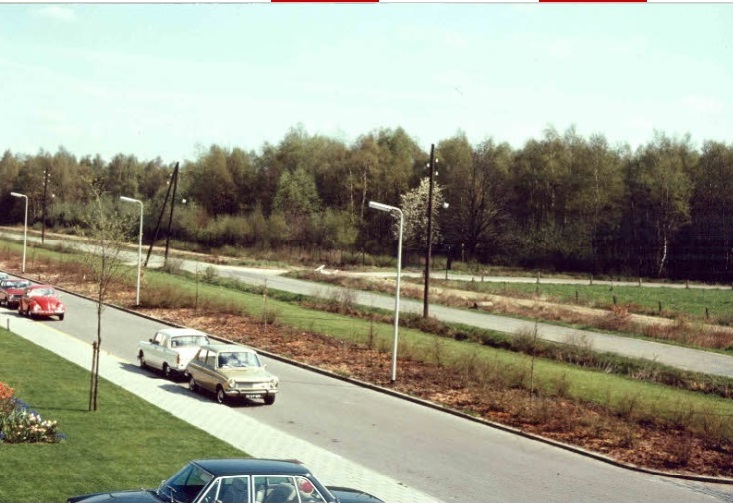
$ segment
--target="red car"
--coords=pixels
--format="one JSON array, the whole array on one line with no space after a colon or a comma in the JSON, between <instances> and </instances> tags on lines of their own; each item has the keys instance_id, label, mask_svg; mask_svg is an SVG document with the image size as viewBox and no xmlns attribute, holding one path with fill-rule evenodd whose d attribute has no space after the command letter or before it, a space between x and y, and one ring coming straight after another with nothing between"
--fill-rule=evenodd
<instances>
[{"instance_id":1,"label":"red car","mask_svg":"<svg viewBox=\"0 0 733 503\"><path fill-rule=\"evenodd\" d=\"M45 317L58 316L59 320L63 320L65 315L65 306L60 300L56 291L51 285L33 285L26 288L20 300L18 309L20 314L32 317Z\"/></svg>"},{"instance_id":2,"label":"red car","mask_svg":"<svg viewBox=\"0 0 733 503\"><path fill-rule=\"evenodd\" d=\"M9 279L0 280L0 306L10 307L17 307L25 289L31 284L28 280L18 279Z\"/></svg>"}]
</instances>

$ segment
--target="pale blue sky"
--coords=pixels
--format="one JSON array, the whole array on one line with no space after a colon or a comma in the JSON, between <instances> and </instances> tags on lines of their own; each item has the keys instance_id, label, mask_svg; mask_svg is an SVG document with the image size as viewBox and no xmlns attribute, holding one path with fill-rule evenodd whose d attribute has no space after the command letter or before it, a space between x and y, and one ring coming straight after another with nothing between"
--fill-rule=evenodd
<instances>
[{"instance_id":1,"label":"pale blue sky","mask_svg":"<svg viewBox=\"0 0 733 503\"><path fill-rule=\"evenodd\" d=\"M689 133L697 146L707 139L733 143L733 4L646 4L624 5L520 4L93 4L0 4L0 149L35 155L41 148L54 153L62 145L77 156L100 153L107 160L117 153L132 154L143 160L160 156L166 163L194 158L199 148L213 144L257 150L265 142L278 143L290 128L301 123L310 134L323 134L350 142L376 128L402 126L424 149L462 130L474 144L489 137L521 147L528 138L538 138L549 124L562 131L574 124L580 134L603 133L612 144L623 142L635 147L650 140L655 129L674 135Z\"/></svg>"}]
</instances>

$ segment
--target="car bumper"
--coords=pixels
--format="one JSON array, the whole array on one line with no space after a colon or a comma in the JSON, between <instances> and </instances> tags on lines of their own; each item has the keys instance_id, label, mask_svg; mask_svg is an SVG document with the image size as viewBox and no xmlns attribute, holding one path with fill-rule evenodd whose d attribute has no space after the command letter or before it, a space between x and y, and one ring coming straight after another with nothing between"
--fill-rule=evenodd
<instances>
[{"instance_id":1,"label":"car bumper","mask_svg":"<svg viewBox=\"0 0 733 503\"><path fill-rule=\"evenodd\" d=\"M29 313L34 316L54 316L66 314L64 310L33 310Z\"/></svg>"},{"instance_id":2,"label":"car bumper","mask_svg":"<svg viewBox=\"0 0 733 503\"><path fill-rule=\"evenodd\" d=\"M229 397L244 397L253 398L262 397L270 395L276 395L279 391L278 389L244 388L237 388L235 389L231 389L225 390L225 394Z\"/></svg>"}]
</instances>

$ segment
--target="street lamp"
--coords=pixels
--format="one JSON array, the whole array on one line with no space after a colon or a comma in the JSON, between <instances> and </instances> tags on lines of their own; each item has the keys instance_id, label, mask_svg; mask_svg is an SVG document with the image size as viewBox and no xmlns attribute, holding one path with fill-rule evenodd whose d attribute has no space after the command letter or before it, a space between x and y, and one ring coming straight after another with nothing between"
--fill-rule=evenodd
<instances>
[{"instance_id":1,"label":"street lamp","mask_svg":"<svg viewBox=\"0 0 733 503\"><path fill-rule=\"evenodd\" d=\"M26 256L27 236L27 231L28 209L28 199L27 195L22 194L14 192L11 192L11 196L25 199L25 208L24 231L23 245L22 266L22 273L25 273Z\"/></svg>"},{"instance_id":2,"label":"street lamp","mask_svg":"<svg viewBox=\"0 0 733 503\"><path fill-rule=\"evenodd\" d=\"M43 196L42 219L42 224L41 243L43 244L45 240L46 221L47 213L47 199L48 185L50 177L50 168L47 166L44 170L44 183Z\"/></svg>"},{"instance_id":3,"label":"street lamp","mask_svg":"<svg viewBox=\"0 0 733 503\"><path fill-rule=\"evenodd\" d=\"M135 306L139 305L140 291L141 272L142 254L142 243L143 221L143 205L142 201L135 199L123 196L119 197L123 201L133 203L140 203L140 215L139 236L138 255L137 278L136 297L136 301Z\"/></svg>"},{"instance_id":4,"label":"street lamp","mask_svg":"<svg viewBox=\"0 0 733 503\"><path fill-rule=\"evenodd\" d=\"M377 202L370 201L368 207L382 211L399 214L400 220L398 239L397 262L396 285L395 302L394 331L392 356L391 377L391 383L394 384L396 380L397 358L398 338L399 316L400 285L401 267L402 244L403 226L403 212L398 208Z\"/></svg>"}]
</instances>

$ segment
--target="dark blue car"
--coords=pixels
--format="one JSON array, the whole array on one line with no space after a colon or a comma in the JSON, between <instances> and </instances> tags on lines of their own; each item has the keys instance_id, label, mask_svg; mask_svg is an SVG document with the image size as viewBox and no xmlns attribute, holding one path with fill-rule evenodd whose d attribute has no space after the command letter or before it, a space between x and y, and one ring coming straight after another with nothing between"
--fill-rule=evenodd
<instances>
[{"instance_id":1,"label":"dark blue car","mask_svg":"<svg viewBox=\"0 0 733 503\"><path fill-rule=\"evenodd\" d=\"M239 459L216 459L192 461L170 478L163 481L157 489L95 493L68 498L67 503L265 503L379 503L383 501L363 491L341 487L328 488L320 483L307 468L298 462L290 461L243 458Z\"/></svg>"}]
</instances>

